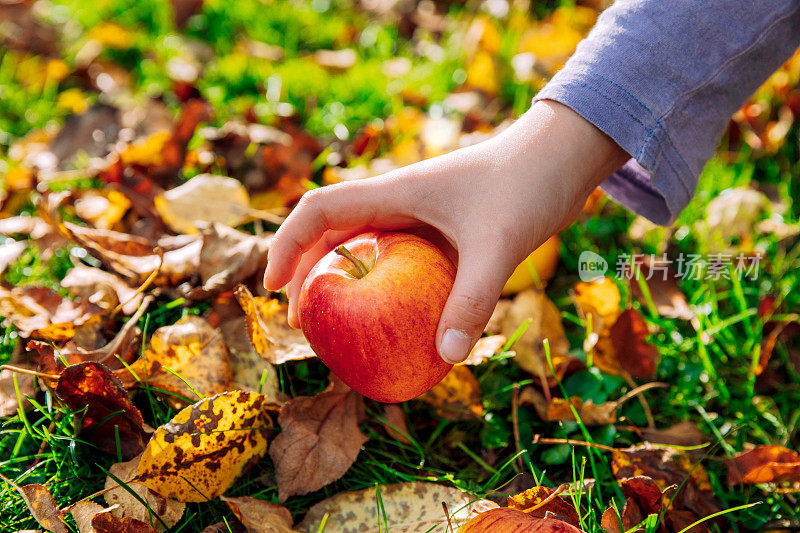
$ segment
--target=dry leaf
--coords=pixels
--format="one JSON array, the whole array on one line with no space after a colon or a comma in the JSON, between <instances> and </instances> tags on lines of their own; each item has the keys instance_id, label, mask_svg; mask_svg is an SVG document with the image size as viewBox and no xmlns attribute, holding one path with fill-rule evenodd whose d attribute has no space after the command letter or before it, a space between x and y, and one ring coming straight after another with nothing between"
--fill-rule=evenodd
<instances>
[{"instance_id":1,"label":"dry leaf","mask_svg":"<svg viewBox=\"0 0 800 533\"><path fill-rule=\"evenodd\" d=\"M516 352L515 361L524 369L543 382L554 384L556 379L550 369L542 342L547 338L550 348L550 359L556 375L560 379L568 372L580 368L583 363L575 357L568 354L569 344L566 338L558 309L546 296L542 290L530 289L516 295L511 305L507 306L505 314L499 321L503 335L509 339L524 322L531 321L524 333L511 348Z\"/></svg>"},{"instance_id":2,"label":"dry leaf","mask_svg":"<svg viewBox=\"0 0 800 533\"><path fill-rule=\"evenodd\" d=\"M86 362L69 366L61 373L55 391L60 400L71 410L80 413L80 432L81 436L101 449L110 453L120 453L123 458L129 459L140 453L146 440L141 413L131 402L121 382L102 363Z\"/></svg>"},{"instance_id":3,"label":"dry leaf","mask_svg":"<svg viewBox=\"0 0 800 533\"><path fill-rule=\"evenodd\" d=\"M14 384L14 378L15 374L20 395L23 401L23 410L28 411L32 406L26 397L35 397L35 377L29 374L15 373L7 368L0 371L0 418L13 416L17 414L19 405L19 399Z\"/></svg>"},{"instance_id":4,"label":"dry leaf","mask_svg":"<svg viewBox=\"0 0 800 533\"><path fill-rule=\"evenodd\" d=\"M709 437L703 432L698 427L694 422L688 421L683 421L662 430L651 428L644 428L641 430L644 440L654 443L688 447L697 446L710 441Z\"/></svg>"},{"instance_id":5,"label":"dry leaf","mask_svg":"<svg viewBox=\"0 0 800 533\"><path fill-rule=\"evenodd\" d=\"M389 436L403 443L409 444L412 442L409 438L410 433L407 426L405 414L402 408L397 404L384 404L383 407L386 423L383 424L386 431Z\"/></svg>"},{"instance_id":6,"label":"dry leaf","mask_svg":"<svg viewBox=\"0 0 800 533\"><path fill-rule=\"evenodd\" d=\"M108 471L124 482L128 484L127 489L119 485L111 476L106 477L104 489L109 490L102 496L111 509L110 513L119 518L127 517L151 524L157 531L161 532L165 530L162 520L168 527L175 526L183 515L185 508L185 504L172 499L165 498L159 494L136 482L132 482L136 475L141 456L138 456L126 462L112 464ZM158 514L161 521L152 516L148 508L132 495L129 490L137 494L142 500L146 501L152 511Z\"/></svg>"},{"instance_id":7,"label":"dry leaf","mask_svg":"<svg viewBox=\"0 0 800 533\"><path fill-rule=\"evenodd\" d=\"M112 189L98 191L92 190L83 192L80 197L75 200L74 205L76 215L99 229L110 229L117 225L131 206L130 200L119 191Z\"/></svg>"},{"instance_id":8,"label":"dry leaf","mask_svg":"<svg viewBox=\"0 0 800 533\"><path fill-rule=\"evenodd\" d=\"M618 287L610 277L605 277L594 281L577 283L574 288L574 296L577 307L584 317L592 317L591 331L596 333L610 328L616 321L620 313L620 306L621 298Z\"/></svg>"},{"instance_id":9,"label":"dry leaf","mask_svg":"<svg viewBox=\"0 0 800 533\"><path fill-rule=\"evenodd\" d=\"M378 487L389 530L393 533L419 533L448 530L442 503L446 504L454 529L466 521L477 512L492 507L497 507L494 503L476 499L472 496L456 488L433 483L419 482L409 482ZM377 531L378 525L383 519L378 510L376 488L372 487L363 490L341 493L320 502L311 507L297 528L303 531L318 531L323 517L327 515L324 532L329 533L357 533L367 531Z\"/></svg>"},{"instance_id":10,"label":"dry leaf","mask_svg":"<svg viewBox=\"0 0 800 533\"><path fill-rule=\"evenodd\" d=\"M203 286L190 296L206 298L210 295L233 289L236 285L257 273L262 273L266 265L268 247L271 239L271 234L256 236L241 232L218 223L209 224L202 223L198 224L203 240L199 263L199 272Z\"/></svg>"},{"instance_id":11,"label":"dry leaf","mask_svg":"<svg viewBox=\"0 0 800 533\"><path fill-rule=\"evenodd\" d=\"M105 509L100 505L90 501L82 501L75 504L70 508L70 512L75 520L79 533L95 533L95 531L91 524L93 517Z\"/></svg>"},{"instance_id":12,"label":"dry leaf","mask_svg":"<svg viewBox=\"0 0 800 533\"><path fill-rule=\"evenodd\" d=\"M646 283L654 305L660 316L667 318L678 318L684 320L691 320L695 315L689 307L685 296L678 286L676 272L671 267L653 263L651 256L645 255L645 263L638 263L642 278ZM647 304L637 281L633 280L630 284L631 292L645 306Z\"/></svg>"},{"instance_id":13,"label":"dry leaf","mask_svg":"<svg viewBox=\"0 0 800 533\"><path fill-rule=\"evenodd\" d=\"M494 356L505 345L507 338L502 335L494 335L486 337L481 337L473 348L469 355L461 364L468 365L476 365L480 364Z\"/></svg>"},{"instance_id":14,"label":"dry leaf","mask_svg":"<svg viewBox=\"0 0 800 533\"><path fill-rule=\"evenodd\" d=\"M293 522L291 514L284 506L247 496L232 498L224 497L220 497L228 506L242 523L249 533L298 533L292 526Z\"/></svg>"},{"instance_id":15,"label":"dry leaf","mask_svg":"<svg viewBox=\"0 0 800 533\"><path fill-rule=\"evenodd\" d=\"M16 241L9 239L0 245L0 274L3 274L10 265L17 261L26 249L28 245L23 241Z\"/></svg>"},{"instance_id":16,"label":"dry leaf","mask_svg":"<svg viewBox=\"0 0 800 533\"><path fill-rule=\"evenodd\" d=\"M576 410L582 422L588 426L615 424L617 419L616 412L620 402L606 402L598 405L589 400L585 402L579 397L572 397L568 400L563 398L552 398L549 403L543 394L534 388L529 386L521 391L519 399L520 405L532 404L542 421L576 421L572 408Z\"/></svg>"},{"instance_id":17,"label":"dry leaf","mask_svg":"<svg viewBox=\"0 0 800 533\"><path fill-rule=\"evenodd\" d=\"M497 531L510 532L541 533L582 533L580 529L565 522L552 518L534 518L525 512L508 508L496 508L487 511L470 520L458 533L493 533Z\"/></svg>"},{"instance_id":18,"label":"dry leaf","mask_svg":"<svg viewBox=\"0 0 800 533\"><path fill-rule=\"evenodd\" d=\"M480 418L483 413L483 409L480 385L468 367L456 364L441 381L428 391L417 398L436 407L437 414L451 420L459 420Z\"/></svg>"},{"instance_id":19,"label":"dry leaf","mask_svg":"<svg viewBox=\"0 0 800 533\"><path fill-rule=\"evenodd\" d=\"M134 314L141 303L143 296L118 276L100 269L81 265L70 269L61 282L61 286L80 299L89 301L106 311L110 311L120 305L123 313L129 315Z\"/></svg>"},{"instance_id":20,"label":"dry leaf","mask_svg":"<svg viewBox=\"0 0 800 533\"><path fill-rule=\"evenodd\" d=\"M569 496L562 497L558 495L553 498L554 490L542 486L538 486L529 489L524 492L508 498L508 508L522 511L535 518L555 518L577 527L580 525L580 519L573 503Z\"/></svg>"},{"instance_id":21,"label":"dry leaf","mask_svg":"<svg viewBox=\"0 0 800 533\"><path fill-rule=\"evenodd\" d=\"M135 375L142 382L161 390L166 391L168 400L175 405L180 405L187 399L191 401L197 399L196 391L204 397L229 391L234 388L234 380L228 350L219 331L211 327L205 319L197 316L190 315L182 318L173 325L160 328L152 335L149 347L141 358L130 366L130 372L120 371L125 377L124 383L133 383Z\"/></svg>"},{"instance_id":22,"label":"dry leaf","mask_svg":"<svg viewBox=\"0 0 800 533\"><path fill-rule=\"evenodd\" d=\"M270 448L270 455L275 465L279 496L281 502L294 495L300 495L312 492L340 478L346 472L356 459L362 446L367 439L359 429L358 424L363 412L363 397L351 390L339 380L333 378L327 389L313 397L302 396L291 399L284 405L278 418L282 431L274 440Z\"/></svg>"},{"instance_id":23,"label":"dry leaf","mask_svg":"<svg viewBox=\"0 0 800 533\"><path fill-rule=\"evenodd\" d=\"M612 456L612 470L615 477L620 480L638 476L646 476L653 479L662 491L673 484L681 488L673 501L674 509L679 510L688 510L701 517L718 512L721 508L712 491L708 475L702 465L694 464L687 453L679 450L646 443L640 446L615 450Z\"/></svg>"},{"instance_id":24,"label":"dry leaf","mask_svg":"<svg viewBox=\"0 0 800 533\"><path fill-rule=\"evenodd\" d=\"M91 322L97 324L101 321L99 314L100 308L86 301L77 302L61 296L51 289L43 287L15 287L10 290L0 286L0 314L16 326L21 337L26 338L32 337L55 342L68 340L76 336L77 327Z\"/></svg>"},{"instance_id":25,"label":"dry leaf","mask_svg":"<svg viewBox=\"0 0 800 533\"><path fill-rule=\"evenodd\" d=\"M303 359L316 356L308 344L301 331L293 329L288 325L287 312L288 306L276 300L263 297L254 297L246 287L241 285L236 288L235 295L247 317L247 332L254 347L261 357L273 364L280 364L288 361Z\"/></svg>"},{"instance_id":26,"label":"dry leaf","mask_svg":"<svg viewBox=\"0 0 800 533\"><path fill-rule=\"evenodd\" d=\"M166 497L185 502L203 502L224 493L246 468L266 452L267 444L267 429L271 428L272 423L267 413L267 398L258 394L235 391L208 398L182 410L168 423L159 428L148 443L137 470L138 480L147 487Z\"/></svg>"},{"instance_id":27,"label":"dry leaf","mask_svg":"<svg viewBox=\"0 0 800 533\"><path fill-rule=\"evenodd\" d=\"M644 531L638 527L648 515L664 515L663 521L659 524L658 531L666 532L666 524L671 524L673 513L678 512L673 509L667 510L672 497L677 489L677 486L672 485L663 490L650 478L645 476L638 476L620 480L621 489L626 498L625 504L620 515L611 505L602 515L601 523L604 530L608 533L623 533L627 531ZM673 529L669 529L680 532L681 528Z\"/></svg>"},{"instance_id":28,"label":"dry leaf","mask_svg":"<svg viewBox=\"0 0 800 533\"><path fill-rule=\"evenodd\" d=\"M130 518L125 517L121 518L111 514L110 509L106 509L96 514L95 514L91 521L91 525L96 533L156 533L155 529L147 523Z\"/></svg>"},{"instance_id":29,"label":"dry leaf","mask_svg":"<svg viewBox=\"0 0 800 533\"><path fill-rule=\"evenodd\" d=\"M211 223L217 222L229 226L238 226L250 220L250 200L246 189L240 182L232 178L207 174L200 174L181 185L165 192L155 198L155 206L165 223L175 232L188 234L197 233L199 229L195 222L200 221Z\"/></svg>"},{"instance_id":30,"label":"dry leaf","mask_svg":"<svg viewBox=\"0 0 800 533\"><path fill-rule=\"evenodd\" d=\"M728 483L732 485L742 484L792 482L800 482L800 456L797 452L781 446L767 445L760 445L748 451L740 452L727 462L728 468Z\"/></svg>"},{"instance_id":31,"label":"dry leaf","mask_svg":"<svg viewBox=\"0 0 800 533\"><path fill-rule=\"evenodd\" d=\"M35 243L39 250L42 259L46 261L51 258L55 250L68 243L59 231L41 218L25 215L21 215L0 219L0 234L8 236L21 235L27 237ZM25 195L27 200L28 194Z\"/></svg>"},{"instance_id":32,"label":"dry leaf","mask_svg":"<svg viewBox=\"0 0 800 533\"><path fill-rule=\"evenodd\" d=\"M36 521L46 530L55 533L69 533L69 530L61 517L58 505L46 487L40 484L31 484L20 486L7 479L2 478L7 482L13 486L21 495L31 514Z\"/></svg>"},{"instance_id":33,"label":"dry leaf","mask_svg":"<svg viewBox=\"0 0 800 533\"><path fill-rule=\"evenodd\" d=\"M607 332L601 332L598 342L593 348L594 358L594 364L604 372L615 375L622 375L627 374L635 378L646 379L651 379L655 376L659 358L658 348L645 339L649 334L646 323L640 313L633 309L628 309L621 314Z\"/></svg>"}]
</instances>

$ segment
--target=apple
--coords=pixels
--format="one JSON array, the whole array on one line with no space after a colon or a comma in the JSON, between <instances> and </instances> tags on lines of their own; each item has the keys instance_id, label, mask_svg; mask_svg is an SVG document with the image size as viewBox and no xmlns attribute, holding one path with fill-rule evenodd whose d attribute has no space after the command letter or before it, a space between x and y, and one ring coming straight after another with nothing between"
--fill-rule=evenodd
<instances>
[{"instance_id":1,"label":"apple","mask_svg":"<svg viewBox=\"0 0 800 533\"><path fill-rule=\"evenodd\" d=\"M534 286L547 281L554 275L559 260L560 246L558 235L553 235L538 248L531 253L514 271L502 290L502 295L506 296L517 293ZM532 272L536 274L535 279Z\"/></svg>"},{"instance_id":2,"label":"apple","mask_svg":"<svg viewBox=\"0 0 800 533\"><path fill-rule=\"evenodd\" d=\"M370 398L387 403L401 402L417 397L441 381L453 366L440 359L435 341L438 322L454 282L456 270L454 265L440 249L424 238L405 232L369 232L355 237L324 256L312 269L301 287L298 305L301 328L311 347L327 367L354 390Z\"/></svg>"}]
</instances>

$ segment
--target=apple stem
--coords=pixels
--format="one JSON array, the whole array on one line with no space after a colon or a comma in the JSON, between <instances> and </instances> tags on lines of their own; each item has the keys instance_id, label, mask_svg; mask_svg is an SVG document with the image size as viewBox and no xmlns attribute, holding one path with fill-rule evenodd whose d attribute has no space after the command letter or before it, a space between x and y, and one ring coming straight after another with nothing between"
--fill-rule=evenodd
<instances>
[{"instance_id":1,"label":"apple stem","mask_svg":"<svg viewBox=\"0 0 800 533\"><path fill-rule=\"evenodd\" d=\"M363 262L353 255L344 245L339 245L334 251L338 254L346 258L351 261L358 271L357 277L358 279L362 278L366 275L368 271L366 267Z\"/></svg>"}]
</instances>

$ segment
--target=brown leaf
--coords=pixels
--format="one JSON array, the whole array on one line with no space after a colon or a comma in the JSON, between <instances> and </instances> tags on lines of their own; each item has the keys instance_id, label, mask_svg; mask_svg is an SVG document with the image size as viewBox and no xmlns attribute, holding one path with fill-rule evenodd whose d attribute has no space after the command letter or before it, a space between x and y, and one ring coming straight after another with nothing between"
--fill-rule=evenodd
<instances>
[{"instance_id":1,"label":"brown leaf","mask_svg":"<svg viewBox=\"0 0 800 533\"><path fill-rule=\"evenodd\" d=\"M242 183L232 178L207 174L200 174L181 185L165 192L155 198L155 206L165 223L176 232L189 234L197 233L199 229L196 222L217 223L229 226L238 226L250 220L250 201L247 191Z\"/></svg>"},{"instance_id":2,"label":"brown leaf","mask_svg":"<svg viewBox=\"0 0 800 533\"><path fill-rule=\"evenodd\" d=\"M685 296L678 286L676 272L671 267L660 264L654 264L650 255L644 255L644 262L637 262L642 277L645 281L656 310L662 317L675 319L690 320L695 316L689 307ZM630 284L631 293L645 306L645 299L638 282L634 280Z\"/></svg>"},{"instance_id":3,"label":"brown leaf","mask_svg":"<svg viewBox=\"0 0 800 533\"><path fill-rule=\"evenodd\" d=\"M708 476L701 464L694 464L687 452L646 443L640 446L615 450L612 456L612 472L618 480L639 476L646 476L653 479L662 491L673 484L681 488L674 500L674 507L678 510L689 510L701 517L715 513L722 508L714 496Z\"/></svg>"},{"instance_id":4,"label":"brown leaf","mask_svg":"<svg viewBox=\"0 0 800 533\"><path fill-rule=\"evenodd\" d=\"M31 52L38 55L47 56L55 56L58 52L58 35L54 27L46 25L39 21L32 3L24 1L0 2L0 25L3 29L0 33L0 39L5 47L23 52Z\"/></svg>"},{"instance_id":5,"label":"brown leaf","mask_svg":"<svg viewBox=\"0 0 800 533\"><path fill-rule=\"evenodd\" d=\"M709 442L709 437L703 432L698 427L695 423L688 421L683 421L662 430L651 428L642 428L642 435L645 440L653 443L688 447L697 446Z\"/></svg>"},{"instance_id":6,"label":"brown leaf","mask_svg":"<svg viewBox=\"0 0 800 533\"><path fill-rule=\"evenodd\" d=\"M183 235L162 238L155 245L146 239L118 232L84 227L65 222L59 225L70 240L85 248L108 266L112 270L125 277L134 285L141 285L154 271L159 270L154 280L155 285L174 286L194 275L199 266L199 255L202 244L199 236ZM156 251L156 246L163 252L160 256Z\"/></svg>"},{"instance_id":7,"label":"brown leaf","mask_svg":"<svg viewBox=\"0 0 800 533\"><path fill-rule=\"evenodd\" d=\"M341 533L361 531L372 531L376 529L376 511L378 490L387 521L388 529L393 533L406 533L432 531L449 531L442 503L446 504L454 529L479 512L497 505L485 500L476 500L473 496L458 489L434 483L420 482L408 482L393 485L373 487L357 491L341 493L320 502L311 507L297 528L303 531L318 531L323 518L327 516L324 529L326 533Z\"/></svg>"},{"instance_id":8,"label":"brown leaf","mask_svg":"<svg viewBox=\"0 0 800 533\"><path fill-rule=\"evenodd\" d=\"M360 431L358 425L363 409L363 398L338 380L333 380L328 388L314 397L302 396L291 399L284 406L278 418L282 431L273 441L269 452L275 466L280 502L285 501L289 496L308 494L340 478L346 472L356 459L362 446L367 439Z\"/></svg>"},{"instance_id":9,"label":"brown leaf","mask_svg":"<svg viewBox=\"0 0 800 533\"><path fill-rule=\"evenodd\" d=\"M593 362L604 372L615 375L622 375L627 374L635 378L646 379L651 379L655 376L659 355L657 347L646 340L649 333L646 322L639 312L633 309L628 309L621 314L607 332L601 330L599 339L593 350L594 355Z\"/></svg>"},{"instance_id":10,"label":"brown leaf","mask_svg":"<svg viewBox=\"0 0 800 533\"><path fill-rule=\"evenodd\" d=\"M575 357L568 354L569 344L566 338L558 309L546 296L542 290L530 289L517 294L511 305L507 307L505 314L500 321L502 335L510 338L523 323L531 321L524 333L511 348L516 352L515 361L525 370L531 373L543 383L555 384L556 377L551 372L542 342L547 338L550 348L550 360L558 378L563 377L566 373L580 368L583 363Z\"/></svg>"},{"instance_id":11,"label":"brown leaf","mask_svg":"<svg viewBox=\"0 0 800 533\"><path fill-rule=\"evenodd\" d=\"M32 516L45 530L57 533L69 533L69 530L61 517L57 503L46 487L40 484L30 484L23 486L19 486L4 477L3 479L10 484L20 493Z\"/></svg>"},{"instance_id":12,"label":"brown leaf","mask_svg":"<svg viewBox=\"0 0 800 533\"><path fill-rule=\"evenodd\" d=\"M81 414L80 432L83 437L109 453L120 453L123 458L129 459L140 453L146 440L141 413L131 402L120 381L113 375L109 369L100 363L88 362L69 366L61 373L55 391L60 400L70 409Z\"/></svg>"},{"instance_id":13,"label":"brown leaf","mask_svg":"<svg viewBox=\"0 0 800 533\"><path fill-rule=\"evenodd\" d=\"M100 103L94 105L83 113L69 116L65 119L63 127L50 144L49 151L54 157L60 170L65 170L71 167L79 157L104 157L109 154L109 148L116 142L120 128L118 108L109 105Z\"/></svg>"},{"instance_id":14,"label":"brown leaf","mask_svg":"<svg viewBox=\"0 0 800 533\"><path fill-rule=\"evenodd\" d=\"M76 215L97 228L104 229L111 229L117 225L131 206L130 200L122 193L114 189L92 190L85 191L73 202Z\"/></svg>"},{"instance_id":15,"label":"brown leaf","mask_svg":"<svg viewBox=\"0 0 800 533\"><path fill-rule=\"evenodd\" d=\"M157 531L161 532L165 530L162 520L169 528L178 523L185 510L185 504L162 496L137 482L133 482L141 459L141 455L126 462L112 464L108 471L124 482L128 484L127 489L119 484L110 476L106 477L104 489L109 490L102 496L111 509L110 513L119 518L127 517L151 524ZM129 490L134 492L149 505L150 510L132 495ZM152 516L150 509L160 517L161 521Z\"/></svg>"},{"instance_id":16,"label":"brown leaf","mask_svg":"<svg viewBox=\"0 0 800 533\"><path fill-rule=\"evenodd\" d=\"M728 469L728 483L732 485L741 484L791 482L800 482L800 456L797 452L781 446L769 445L760 445L751 450L738 453L731 459L727 461Z\"/></svg>"},{"instance_id":17,"label":"brown leaf","mask_svg":"<svg viewBox=\"0 0 800 533\"><path fill-rule=\"evenodd\" d=\"M26 397L35 397L35 377L29 374L15 373L7 368L0 371L0 418L8 417L17 414L19 405L19 399L14 384L14 377L16 376L17 385L22 399L23 410L28 411L32 406Z\"/></svg>"},{"instance_id":18,"label":"brown leaf","mask_svg":"<svg viewBox=\"0 0 800 533\"><path fill-rule=\"evenodd\" d=\"M199 225L203 241L198 268L203 286L190 296L206 298L210 295L233 289L236 285L257 273L262 273L266 265L267 253L272 234L256 236L241 232L218 223L208 224L203 223Z\"/></svg>"},{"instance_id":19,"label":"brown leaf","mask_svg":"<svg viewBox=\"0 0 800 533\"><path fill-rule=\"evenodd\" d=\"M70 507L70 512L75 520L79 533L96 533L91 523L95 515L103 511L105 509L100 505L90 501L80 501Z\"/></svg>"},{"instance_id":20,"label":"brown leaf","mask_svg":"<svg viewBox=\"0 0 800 533\"><path fill-rule=\"evenodd\" d=\"M548 403L544 395L534 388L529 386L521 391L519 399L520 405L529 404L533 406L542 420L550 422L557 421L576 421L572 408L576 410L582 422L588 426L615 424L617 419L616 412L620 402L606 402L598 405L589 400L585 402L579 397L575 396L568 399L560 398L554 398Z\"/></svg>"},{"instance_id":21,"label":"brown leaf","mask_svg":"<svg viewBox=\"0 0 800 533\"><path fill-rule=\"evenodd\" d=\"M184 502L204 502L224 493L243 472L267 451L267 431L273 426L267 411L270 407L268 398L258 394L235 391L208 398L183 409L168 423L158 428L145 449L137 470L137 478L142 484L165 497Z\"/></svg>"},{"instance_id":22,"label":"brown leaf","mask_svg":"<svg viewBox=\"0 0 800 533\"><path fill-rule=\"evenodd\" d=\"M201 11L203 4L203 0L171 0L171 4L173 13L173 20L177 29L183 29L190 18Z\"/></svg>"},{"instance_id":23,"label":"brown leaf","mask_svg":"<svg viewBox=\"0 0 800 533\"><path fill-rule=\"evenodd\" d=\"M403 443L410 444L409 434L405 414L401 406L397 404L384 404L383 407L386 423L383 424L386 431L389 436Z\"/></svg>"},{"instance_id":24,"label":"brown leaf","mask_svg":"<svg viewBox=\"0 0 800 533\"><path fill-rule=\"evenodd\" d=\"M481 337L477 342L468 356L462 363L465 365L476 365L480 364L494 356L505 345L507 338L502 335L494 335L486 337Z\"/></svg>"},{"instance_id":25,"label":"brown leaf","mask_svg":"<svg viewBox=\"0 0 800 533\"><path fill-rule=\"evenodd\" d=\"M118 276L100 269L81 265L70 269L61 282L61 286L80 299L88 301L107 311L111 311L119 305L126 316L135 313L144 297Z\"/></svg>"},{"instance_id":26,"label":"brown leaf","mask_svg":"<svg viewBox=\"0 0 800 533\"><path fill-rule=\"evenodd\" d=\"M91 525L96 533L156 533L156 530L148 523L130 518L125 517L121 518L111 514L110 510L107 509L94 515L91 521Z\"/></svg>"},{"instance_id":27,"label":"brown leaf","mask_svg":"<svg viewBox=\"0 0 800 533\"><path fill-rule=\"evenodd\" d=\"M90 323L99 324L101 320L99 307L87 301L76 302L67 298L63 298L51 289L43 287L29 287L0 288L0 314L16 326L21 337L26 338L32 337L50 341L64 341L75 337L78 326Z\"/></svg>"},{"instance_id":28,"label":"brown leaf","mask_svg":"<svg viewBox=\"0 0 800 533\"><path fill-rule=\"evenodd\" d=\"M122 370L118 373L123 376L123 382L131 384L137 379L149 386L165 391L168 400L175 406L185 404L187 399L191 401L197 399L197 392L203 396L210 396L234 389L234 380L228 350L219 331L211 327L205 319L197 316L189 315L170 326L165 326L155 331L150 340L150 345L141 358L130 365L130 370Z\"/></svg>"},{"instance_id":29,"label":"brown leaf","mask_svg":"<svg viewBox=\"0 0 800 533\"><path fill-rule=\"evenodd\" d=\"M546 487L540 486L529 489L524 492L508 498L508 508L526 512L529 516L537 518L555 518L577 527L580 525L580 520L572 500L567 497L563 498L559 495L553 496L555 491Z\"/></svg>"},{"instance_id":30,"label":"brown leaf","mask_svg":"<svg viewBox=\"0 0 800 533\"><path fill-rule=\"evenodd\" d=\"M460 529L458 533L492 533L498 531L509 532L543 533L579 533L583 530L555 518L535 518L524 512L515 509L505 508L487 510L471 520Z\"/></svg>"},{"instance_id":31,"label":"brown leaf","mask_svg":"<svg viewBox=\"0 0 800 533\"><path fill-rule=\"evenodd\" d=\"M483 413L483 408L480 385L468 367L461 365L455 365L441 381L428 391L417 398L435 407L437 414L450 420L460 420L480 418Z\"/></svg>"},{"instance_id":32,"label":"brown leaf","mask_svg":"<svg viewBox=\"0 0 800 533\"><path fill-rule=\"evenodd\" d=\"M667 487L664 491L650 478L645 476L638 476L620 480L620 487L627 500L619 516L612 505L604 512L601 522L603 529L608 533L621 533L627 531L645 531L638 527L648 515L659 515L666 510L672 496L677 488L676 486ZM658 531L666 531L664 523L671 521L668 513L659 525Z\"/></svg>"},{"instance_id":33,"label":"brown leaf","mask_svg":"<svg viewBox=\"0 0 800 533\"><path fill-rule=\"evenodd\" d=\"M288 361L303 359L316 356L300 330L293 329L288 325L287 312L288 306L276 300L263 297L254 297L245 286L239 285L235 291L235 295L247 317L247 333L254 347L261 357L273 364L280 364Z\"/></svg>"},{"instance_id":34,"label":"brown leaf","mask_svg":"<svg viewBox=\"0 0 800 533\"><path fill-rule=\"evenodd\" d=\"M0 234L8 236L22 235L28 238L34 242L38 248L42 258L45 262L51 258L55 250L66 244L67 241L59 231L44 220L40 218L27 215L21 215L0 219Z\"/></svg>"},{"instance_id":35,"label":"brown leaf","mask_svg":"<svg viewBox=\"0 0 800 533\"><path fill-rule=\"evenodd\" d=\"M248 496L232 498L223 497L220 499L225 502L245 527L249 533L298 533L292 526L293 522L291 514L286 507Z\"/></svg>"}]
</instances>

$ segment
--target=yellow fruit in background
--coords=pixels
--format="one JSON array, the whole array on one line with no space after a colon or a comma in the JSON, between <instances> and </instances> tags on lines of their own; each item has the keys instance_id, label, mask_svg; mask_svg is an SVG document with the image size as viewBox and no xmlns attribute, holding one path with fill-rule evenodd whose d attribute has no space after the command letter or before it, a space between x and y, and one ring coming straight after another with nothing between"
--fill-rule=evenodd
<instances>
[{"instance_id":1,"label":"yellow fruit in background","mask_svg":"<svg viewBox=\"0 0 800 533\"><path fill-rule=\"evenodd\" d=\"M515 270L506 283L502 291L503 296L517 293L528 288L547 281L554 275L559 258L560 242L557 235L553 235L523 261ZM531 269L536 274L535 278L532 274Z\"/></svg>"}]
</instances>

